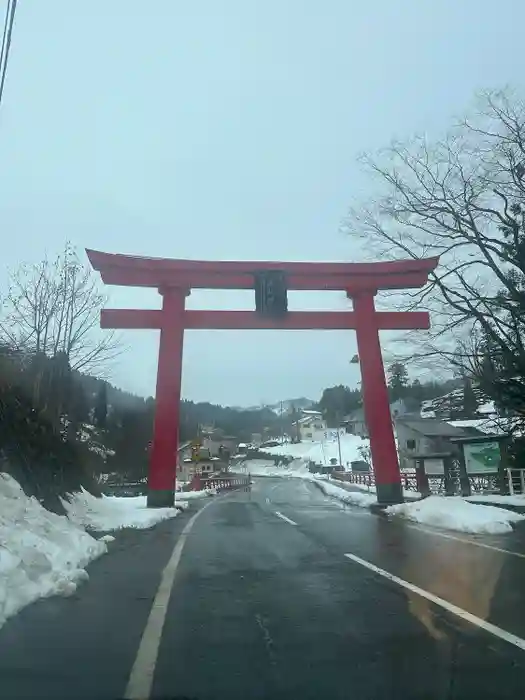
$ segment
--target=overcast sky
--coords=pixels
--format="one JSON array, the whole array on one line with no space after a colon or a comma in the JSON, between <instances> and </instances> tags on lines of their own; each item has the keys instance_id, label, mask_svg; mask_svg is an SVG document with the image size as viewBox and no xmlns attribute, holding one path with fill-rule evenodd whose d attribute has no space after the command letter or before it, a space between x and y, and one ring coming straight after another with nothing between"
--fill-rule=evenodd
<instances>
[{"instance_id":1,"label":"overcast sky","mask_svg":"<svg viewBox=\"0 0 525 700\"><path fill-rule=\"evenodd\" d=\"M407 137L417 131L437 137L468 105L477 90L511 84L520 88L524 70L520 54L525 5L521 0L287 0L26 0L19 2L5 92L0 114L0 219L1 225L0 288L5 288L6 269L56 253L68 238L82 251L86 247L112 252L199 259L353 260L363 255L339 228L349 206L366 198L371 185L356 162L357 154L386 146L393 137ZM186 333L183 384L184 397L233 405L249 405L306 395L316 400L324 387L341 383L356 386L360 370L348 362L357 349L352 332L195 331ZM154 392L158 341L155 331L128 331L123 336L128 349L110 374L113 383L144 396ZM188 304L193 308L250 308L251 294L235 292L194 292ZM156 308L160 299L153 291L110 288L111 306ZM291 308L345 308L346 301L341 293L292 294Z\"/></svg>"}]
</instances>

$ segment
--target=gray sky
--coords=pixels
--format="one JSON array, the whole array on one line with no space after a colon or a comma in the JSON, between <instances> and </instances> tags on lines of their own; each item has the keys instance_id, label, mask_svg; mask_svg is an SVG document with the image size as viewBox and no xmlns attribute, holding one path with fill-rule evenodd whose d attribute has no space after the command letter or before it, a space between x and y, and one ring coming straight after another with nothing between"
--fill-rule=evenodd
<instances>
[{"instance_id":1,"label":"gray sky","mask_svg":"<svg viewBox=\"0 0 525 700\"><path fill-rule=\"evenodd\" d=\"M359 151L379 149L393 139L422 131L435 136L466 108L477 89L521 84L523 68L519 55L525 7L521 0L397 0L198 0L184 3L173 0L27 0L19 2L5 93L0 116L0 213L3 233L0 286L5 288L6 268L57 252L68 238L78 246L114 252L197 259L352 260L363 255L339 228L348 206L367 197L371 186L355 161ZM245 406L303 395L316 399L325 386L359 382L359 369L348 361L356 351L354 335L342 332L196 331L185 334L183 393L187 398ZM144 396L154 392L158 338L153 331L125 332L128 350L111 372L112 382ZM192 293L191 308L250 308L250 293ZM156 308L160 300L155 292L110 288L111 306ZM292 294L291 308L345 308L343 294Z\"/></svg>"}]
</instances>

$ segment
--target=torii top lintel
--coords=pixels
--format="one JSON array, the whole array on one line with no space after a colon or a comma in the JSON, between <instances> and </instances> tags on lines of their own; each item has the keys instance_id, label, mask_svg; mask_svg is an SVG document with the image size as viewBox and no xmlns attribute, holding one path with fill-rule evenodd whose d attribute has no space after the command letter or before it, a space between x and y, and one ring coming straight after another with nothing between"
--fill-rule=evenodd
<instances>
[{"instance_id":1,"label":"torii top lintel","mask_svg":"<svg viewBox=\"0 0 525 700\"><path fill-rule=\"evenodd\" d=\"M350 292L372 291L422 287L428 280L428 276L438 264L439 257L395 261L346 263L334 262L201 261L156 258L106 253L87 249L86 253L94 269L99 272L104 283L124 286L201 288L208 289L253 289L254 275L265 270L278 270L286 274L288 290L342 290Z\"/></svg>"}]
</instances>

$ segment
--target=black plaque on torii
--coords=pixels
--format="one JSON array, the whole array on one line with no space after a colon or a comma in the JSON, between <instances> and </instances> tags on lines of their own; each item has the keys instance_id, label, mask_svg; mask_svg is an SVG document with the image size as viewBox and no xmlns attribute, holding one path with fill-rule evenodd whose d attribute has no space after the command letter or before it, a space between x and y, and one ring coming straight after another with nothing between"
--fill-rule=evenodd
<instances>
[{"instance_id":1,"label":"black plaque on torii","mask_svg":"<svg viewBox=\"0 0 525 700\"><path fill-rule=\"evenodd\" d=\"M256 272L254 277L255 299L255 303L256 311L262 315L275 318L282 317L288 312L287 287L287 282L285 273L278 270L269 270L265 271Z\"/></svg>"}]
</instances>

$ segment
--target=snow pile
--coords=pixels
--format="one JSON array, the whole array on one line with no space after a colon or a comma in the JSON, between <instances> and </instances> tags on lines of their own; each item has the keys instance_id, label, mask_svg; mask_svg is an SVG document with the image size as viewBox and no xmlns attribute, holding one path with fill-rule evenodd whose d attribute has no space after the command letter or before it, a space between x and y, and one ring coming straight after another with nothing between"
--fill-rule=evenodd
<instances>
[{"instance_id":1,"label":"snow pile","mask_svg":"<svg viewBox=\"0 0 525 700\"><path fill-rule=\"evenodd\" d=\"M339 463L339 449L338 440L332 441L305 441L298 443L287 443L273 447L267 448L263 448L266 453L274 455L280 455L287 456L326 465L330 464L330 459L335 459ZM363 439L358 436L344 433L340 437L341 457L343 465L356 461L365 459L363 453L369 453L370 443L368 439Z\"/></svg>"},{"instance_id":2,"label":"snow pile","mask_svg":"<svg viewBox=\"0 0 525 700\"><path fill-rule=\"evenodd\" d=\"M322 491L327 495L335 498L345 503L361 507L369 507L377 502L376 496L371 494L360 491L349 491L337 486L333 483L322 479L314 479Z\"/></svg>"},{"instance_id":3,"label":"snow pile","mask_svg":"<svg viewBox=\"0 0 525 700\"><path fill-rule=\"evenodd\" d=\"M513 523L525 520L525 516L517 513L491 506L477 505L470 503L459 497L448 497L432 496L419 501L391 506L384 510L388 515L400 516L412 521L431 526L476 534L498 534L511 532Z\"/></svg>"},{"instance_id":4,"label":"snow pile","mask_svg":"<svg viewBox=\"0 0 525 700\"><path fill-rule=\"evenodd\" d=\"M44 509L36 498L28 498L16 481L6 474L0 474L0 628L6 620L25 606L39 598L58 594L69 595L75 591L78 584L89 578L85 568L88 563L106 552L107 548L105 543L97 540L65 516L59 516Z\"/></svg>"},{"instance_id":5,"label":"snow pile","mask_svg":"<svg viewBox=\"0 0 525 700\"><path fill-rule=\"evenodd\" d=\"M62 501L70 521L77 526L100 532L116 530L124 528L133 528L142 529L149 528L164 520L175 517L178 513L176 508L164 508L148 509L146 496L126 497L103 496L99 499L84 490L72 495L69 501L64 499Z\"/></svg>"},{"instance_id":6,"label":"snow pile","mask_svg":"<svg viewBox=\"0 0 525 700\"><path fill-rule=\"evenodd\" d=\"M521 494L515 495L492 495L488 494L484 495L468 496L467 501L474 503L491 503L495 505L508 505L512 506L525 507L525 495Z\"/></svg>"},{"instance_id":7,"label":"snow pile","mask_svg":"<svg viewBox=\"0 0 525 700\"><path fill-rule=\"evenodd\" d=\"M176 493L176 504L181 501L196 500L213 496L217 494L217 489L202 489L204 490L182 492L182 491Z\"/></svg>"}]
</instances>

